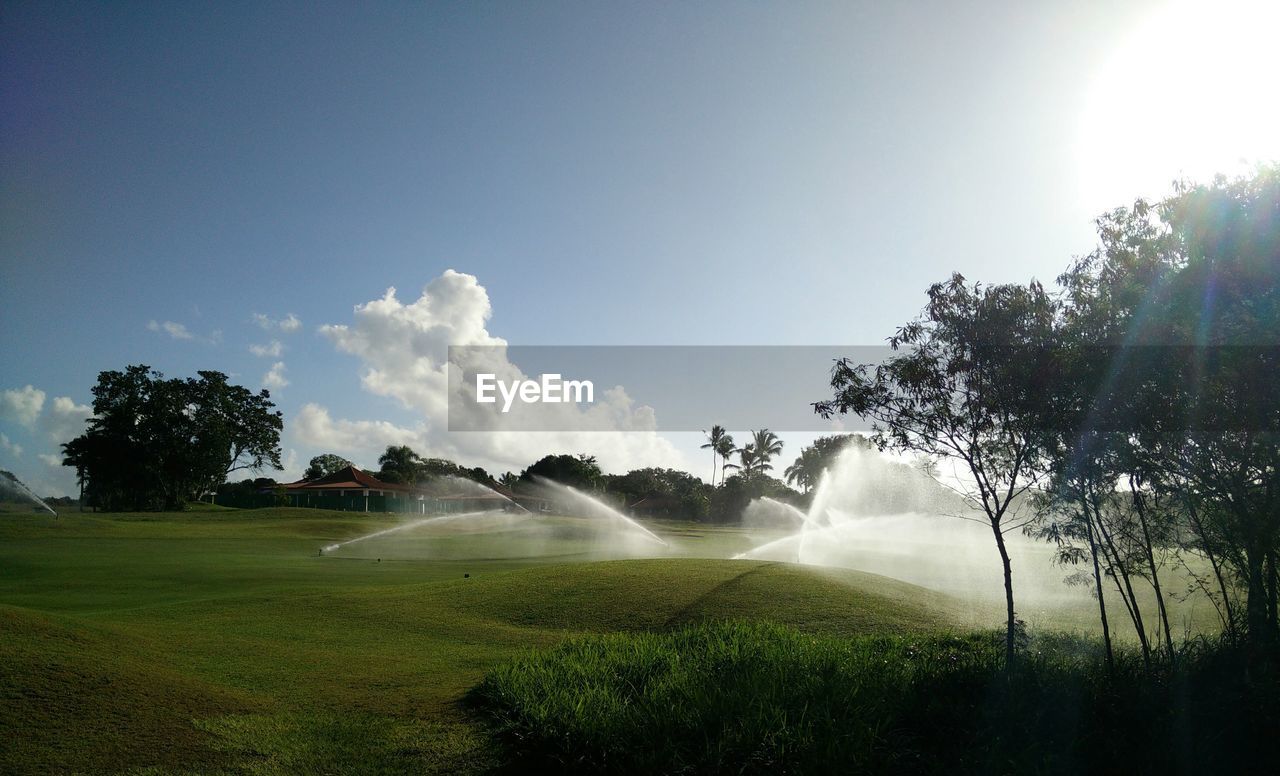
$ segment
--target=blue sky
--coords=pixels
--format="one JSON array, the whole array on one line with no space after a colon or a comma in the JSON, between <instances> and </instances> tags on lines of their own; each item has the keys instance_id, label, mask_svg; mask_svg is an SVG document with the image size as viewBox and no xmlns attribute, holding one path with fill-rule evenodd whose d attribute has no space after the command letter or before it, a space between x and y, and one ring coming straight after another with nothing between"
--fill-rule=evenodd
<instances>
[{"instance_id":1,"label":"blue sky","mask_svg":"<svg viewBox=\"0 0 1280 776\"><path fill-rule=\"evenodd\" d=\"M1152 1L1127 3L244 3L6 3L0 17L0 340L3 352L0 462L45 494L67 491L71 477L40 460L58 449L54 399L85 405L98 371L144 362L175 376L216 368L257 389L277 361L289 383L275 390L297 474L307 458L364 429L374 445L405 431L419 444L466 457L404 384L362 380L399 349L393 341L344 349L325 325L355 326L354 307L380 299L391 286L406 309L449 268L476 280L454 291L491 312L483 330L515 344L876 344L921 308L924 288L955 270L988 282L1049 280L1093 244L1091 218L1181 174L1203 174L1239 157L1280 153L1269 138L1197 134L1194 144L1152 144L1145 129L1168 121L1119 70L1179 56L1177 36L1208 34L1223 52L1258 24L1253 3L1203 21L1204 5ZM1276 114L1233 91L1224 118L1266 130ZM661 460L703 468L694 438L673 437ZM307 408L357 425L297 432L298 415ZM254 314L301 322L294 331L258 326ZM504 465L491 445L467 462ZM617 466L654 450L604 454ZM255 356L249 346L275 342L280 355ZM376 452L334 449L372 465ZM46 397L34 416L27 385Z\"/></svg>"}]
</instances>

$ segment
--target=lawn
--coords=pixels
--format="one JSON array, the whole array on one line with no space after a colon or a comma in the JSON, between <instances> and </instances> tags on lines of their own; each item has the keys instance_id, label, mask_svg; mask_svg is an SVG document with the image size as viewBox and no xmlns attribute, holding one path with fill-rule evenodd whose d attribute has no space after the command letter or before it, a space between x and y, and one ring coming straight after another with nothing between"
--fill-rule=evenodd
<instances>
[{"instance_id":1,"label":"lawn","mask_svg":"<svg viewBox=\"0 0 1280 776\"><path fill-rule=\"evenodd\" d=\"M677 558L650 560L575 561L575 554L444 557L403 561L357 553L318 555L319 548L397 524L383 517L291 509L134 515L5 515L0 522L0 725L0 771L125 771L263 773L332 772L477 772L498 764L502 756L489 730L461 700L495 667L576 636L667 629L720 619L770 620L806 632L839 635L936 631L975 623L971 608L947 596L874 575L762 562ZM703 541L722 547L743 542L733 529L682 532L682 555Z\"/></svg>"}]
</instances>

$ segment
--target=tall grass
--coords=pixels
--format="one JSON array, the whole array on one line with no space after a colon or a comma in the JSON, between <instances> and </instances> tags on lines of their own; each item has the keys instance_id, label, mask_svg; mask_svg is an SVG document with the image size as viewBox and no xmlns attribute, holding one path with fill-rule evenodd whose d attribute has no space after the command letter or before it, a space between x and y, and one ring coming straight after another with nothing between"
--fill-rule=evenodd
<instances>
[{"instance_id":1,"label":"tall grass","mask_svg":"<svg viewBox=\"0 0 1280 776\"><path fill-rule=\"evenodd\" d=\"M737 622L699 625L668 633L616 634L577 639L498 667L470 695L494 722L514 763L546 769L676 773L973 772L1080 773L1118 770L1188 772L1256 767L1279 753L1267 734L1278 721L1275 677L1245 677L1219 646L1188 654L1176 672L1146 673L1135 657L1122 654L1115 676L1109 676L1093 641L1061 637L1033 639L1013 671L1002 671L1000 633L920 637L872 636L850 639L810 635L772 624Z\"/></svg>"}]
</instances>

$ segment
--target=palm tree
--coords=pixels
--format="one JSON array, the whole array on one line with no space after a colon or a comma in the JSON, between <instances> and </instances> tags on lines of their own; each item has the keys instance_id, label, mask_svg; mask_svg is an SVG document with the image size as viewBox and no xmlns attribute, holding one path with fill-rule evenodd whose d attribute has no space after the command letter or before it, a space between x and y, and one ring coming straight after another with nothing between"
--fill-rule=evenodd
<instances>
[{"instance_id":1,"label":"palm tree","mask_svg":"<svg viewBox=\"0 0 1280 776\"><path fill-rule=\"evenodd\" d=\"M709 433L704 430L707 435L708 443L701 445L700 449L711 449L713 452L713 463L711 484L714 488L715 483L716 461L722 441L728 436L724 428L719 425L714 425Z\"/></svg>"},{"instance_id":2,"label":"palm tree","mask_svg":"<svg viewBox=\"0 0 1280 776\"><path fill-rule=\"evenodd\" d=\"M736 450L734 439L731 435L725 434L716 447L716 451L721 460L721 474L720 481L723 486L725 476L725 470L729 465L729 458Z\"/></svg>"},{"instance_id":3,"label":"palm tree","mask_svg":"<svg viewBox=\"0 0 1280 776\"><path fill-rule=\"evenodd\" d=\"M783 443L774 432L767 429L762 429L754 432L752 445L756 452L757 468L763 472L772 468L771 459L782 452Z\"/></svg>"},{"instance_id":4,"label":"palm tree","mask_svg":"<svg viewBox=\"0 0 1280 776\"><path fill-rule=\"evenodd\" d=\"M786 482L794 483L802 487L806 495L820 478L823 468L823 461L819 451L815 447L811 446L803 449L801 453L793 463L785 471Z\"/></svg>"},{"instance_id":5,"label":"palm tree","mask_svg":"<svg viewBox=\"0 0 1280 776\"><path fill-rule=\"evenodd\" d=\"M409 446L388 446L385 452L378 460L380 467L377 477L385 482L414 485L417 481L421 459Z\"/></svg>"},{"instance_id":6,"label":"palm tree","mask_svg":"<svg viewBox=\"0 0 1280 776\"><path fill-rule=\"evenodd\" d=\"M757 470L758 464L758 460L756 451L752 443L747 445L734 451L739 455L739 464L727 463L724 468L732 468L740 470L743 476L749 478L753 472Z\"/></svg>"}]
</instances>

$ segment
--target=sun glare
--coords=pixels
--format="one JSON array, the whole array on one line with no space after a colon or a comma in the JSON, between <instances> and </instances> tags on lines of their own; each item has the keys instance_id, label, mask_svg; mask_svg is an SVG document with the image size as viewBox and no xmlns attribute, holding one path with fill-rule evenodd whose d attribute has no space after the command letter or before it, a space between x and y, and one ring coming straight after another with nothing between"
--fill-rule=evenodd
<instances>
[{"instance_id":1,"label":"sun glare","mask_svg":"<svg viewBox=\"0 0 1280 776\"><path fill-rule=\"evenodd\" d=\"M1230 175L1244 172L1256 163L1280 158L1280 100L1277 82L1280 72L1280 48L1274 44L1275 31L1280 28L1280 2L1229 0L1222 2L1173 2L1140 23L1094 73L1081 124L1077 151L1081 198L1094 213L1128 203L1134 196L1157 197L1168 192L1174 178L1209 179L1218 172Z\"/></svg>"}]
</instances>

